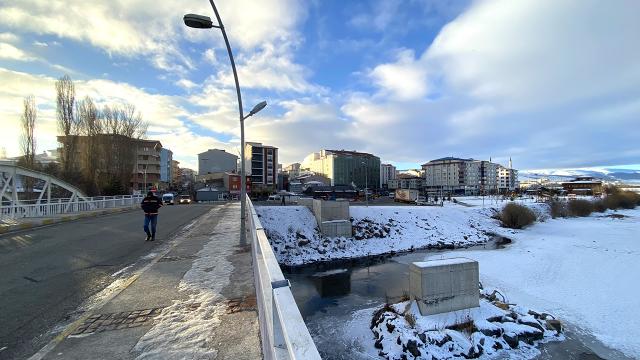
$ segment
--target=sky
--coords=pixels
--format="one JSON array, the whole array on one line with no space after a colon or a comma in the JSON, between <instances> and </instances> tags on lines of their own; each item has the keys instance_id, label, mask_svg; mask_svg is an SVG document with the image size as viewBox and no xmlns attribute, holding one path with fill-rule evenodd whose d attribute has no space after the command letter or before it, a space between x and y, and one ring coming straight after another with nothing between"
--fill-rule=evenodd
<instances>
[{"instance_id":1,"label":"sky","mask_svg":"<svg viewBox=\"0 0 640 360\"><path fill-rule=\"evenodd\" d=\"M401 168L413 168L432 159L447 156L488 159L507 165L509 157L517 169L573 168L619 166L640 169L640 26L638 1L552 0L443 0L371 1L217 0L218 7L236 59L245 112L264 99L269 106L245 122L246 140L277 146L283 165L300 161L308 154L323 148L368 151ZM214 16L207 0L114 0L98 2L79 0L0 0L0 145L10 157L19 155L20 117L24 97L34 95L38 107L37 140L38 152L56 148L55 81L66 73L75 81L77 97L91 96L99 105L133 103L150 125L147 138L160 140L184 166L197 169L197 154L213 147L239 153L238 107L229 60L220 30L187 29L181 18L186 12Z\"/></svg>"}]
</instances>

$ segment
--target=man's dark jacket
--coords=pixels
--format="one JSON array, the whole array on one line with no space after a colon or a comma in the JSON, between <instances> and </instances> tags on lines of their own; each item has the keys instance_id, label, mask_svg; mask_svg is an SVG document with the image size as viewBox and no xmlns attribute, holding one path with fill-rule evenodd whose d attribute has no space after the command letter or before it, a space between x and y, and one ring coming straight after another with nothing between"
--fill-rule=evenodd
<instances>
[{"instance_id":1,"label":"man's dark jacket","mask_svg":"<svg viewBox=\"0 0 640 360\"><path fill-rule=\"evenodd\" d=\"M158 209L162 206L162 202L161 201L158 197L154 196L147 196L142 200L141 205L141 207L147 216L148 215L157 215L158 213Z\"/></svg>"}]
</instances>

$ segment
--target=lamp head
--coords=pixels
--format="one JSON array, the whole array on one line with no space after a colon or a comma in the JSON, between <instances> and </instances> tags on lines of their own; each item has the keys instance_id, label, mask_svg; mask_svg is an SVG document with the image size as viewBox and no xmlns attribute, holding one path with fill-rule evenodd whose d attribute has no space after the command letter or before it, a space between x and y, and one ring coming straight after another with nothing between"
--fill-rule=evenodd
<instances>
[{"instance_id":1,"label":"lamp head","mask_svg":"<svg viewBox=\"0 0 640 360\"><path fill-rule=\"evenodd\" d=\"M266 107L267 103L266 101L263 101L254 106L254 107L250 112L249 116L255 115L257 113Z\"/></svg>"},{"instance_id":2,"label":"lamp head","mask_svg":"<svg viewBox=\"0 0 640 360\"><path fill-rule=\"evenodd\" d=\"M214 27L210 17L201 15L193 14L187 14L183 16L183 20L186 26L194 28L206 29Z\"/></svg>"}]
</instances>

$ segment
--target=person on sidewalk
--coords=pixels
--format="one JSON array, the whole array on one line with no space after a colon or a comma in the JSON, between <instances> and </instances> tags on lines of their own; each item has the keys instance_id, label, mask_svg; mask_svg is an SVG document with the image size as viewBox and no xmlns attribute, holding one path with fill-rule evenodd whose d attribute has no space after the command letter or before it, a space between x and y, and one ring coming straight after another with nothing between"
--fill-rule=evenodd
<instances>
[{"instance_id":1,"label":"person on sidewalk","mask_svg":"<svg viewBox=\"0 0 640 360\"><path fill-rule=\"evenodd\" d=\"M144 230L147 235L146 241L154 241L155 239L156 230L158 213L158 209L162 206L162 202L159 198L155 196L153 192L149 191L146 196L141 203L141 207L145 214L144 225Z\"/></svg>"}]
</instances>

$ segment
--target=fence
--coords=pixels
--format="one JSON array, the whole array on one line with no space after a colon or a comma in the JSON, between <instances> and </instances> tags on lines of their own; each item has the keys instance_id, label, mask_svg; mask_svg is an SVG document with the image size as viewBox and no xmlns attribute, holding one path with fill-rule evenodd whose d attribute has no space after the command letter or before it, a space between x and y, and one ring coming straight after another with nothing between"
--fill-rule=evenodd
<instances>
[{"instance_id":1,"label":"fence","mask_svg":"<svg viewBox=\"0 0 640 360\"><path fill-rule=\"evenodd\" d=\"M282 273L251 200L247 198L249 214L249 226L251 234L253 263L259 318L263 355L266 360L276 359L309 360L321 359L317 349L304 322L290 290L289 283Z\"/></svg>"},{"instance_id":2,"label":"fence","mask_svg":"<svg viewBox=\"0 0 640 360\"><path fill-rule=\"evenodd\" d=\"M87 211L132 206L140 203L143 197L142 195L122 195L120 196L104 196L78 199L78 198L51 199L49 202L45 199L37 201L21 201L18 205L5 200L0 204L0 218L9 218L13 219L20 218L43 217L55 216L60 214L75 213Z\"/></svg>"}]
</instances>

